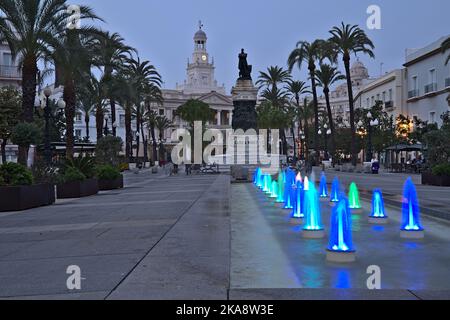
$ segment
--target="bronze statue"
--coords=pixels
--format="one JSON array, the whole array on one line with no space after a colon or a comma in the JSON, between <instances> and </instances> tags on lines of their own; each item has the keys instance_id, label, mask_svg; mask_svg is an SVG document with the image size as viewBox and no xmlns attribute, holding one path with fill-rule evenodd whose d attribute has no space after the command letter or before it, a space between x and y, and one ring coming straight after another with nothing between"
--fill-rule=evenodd
<instances>
[{"instance_id":1,"label":"bronze statue","mask_svg":"<svg viewBox=\"0 0 450 320\"><path fill-rule=\"evenodd\" d=\"M242 49L240 54L239 55L239 69L240 73L239 76L239 80L252 80L251 75L252 70L252 66L250 65L248 65L247 58L248 54L244 52L244 49Z\"/></svg>"}]
</instances>

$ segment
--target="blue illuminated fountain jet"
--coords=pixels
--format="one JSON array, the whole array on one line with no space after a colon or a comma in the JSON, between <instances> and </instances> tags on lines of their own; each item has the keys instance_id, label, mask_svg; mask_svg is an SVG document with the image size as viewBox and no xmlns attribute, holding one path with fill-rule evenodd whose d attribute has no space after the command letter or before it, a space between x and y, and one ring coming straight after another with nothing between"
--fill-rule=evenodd
<instances>
[{"instance_id":1,"label":"blue illuminated fountain jet","mask_svg":"<svg viewBox=\"0 0 450 320\"><path fill-rule=\"evenodd\" d=\"M331 225L329 245L327 251L327 261L342 263L347 262L353 262L356 258L355 251L353 247L351 223L352 216L350 210L348 200L342 194L339 201L333 209L331 219Z\"/></svg>"},{"instance_id":2,"label":"blue illuminated fountain jet","mask_svg":"<svg viewBox=\"0 0 450 320\"><path fill-rule=\"evenodd\" d=\"M304 217L303 211L304 207L304 194L303 185L301 181L297 181L295 188L293 188L294 196L293 206L293 210L291 216L291 221L294 223L300 223Z\"/></svg>"},{"instance_id":3,"label":"blue illuminated fountain jet","mask_svg":"<svg viewBox=\"0 0 450 320\"><path fill-rule=\"evenodd\" d=\"M377 189L373 191L372 206L372 212L369 218L369 223L374 224L385 224L389 222L388 217L385 212L384 200L383 199L382 191L378 189Z\"/></svg>"},{"instance_id":4,"label":"blue illuminated fountain jet","mask_svg":"<svg viewBox=\"0 0 450 320\"><path fill-rule=\"evenodd\" d=\"M293 209L292 188L295 182L295 174L291 169L287 169L285 178L284 197L284 209Z\"/></svg>"},{"instance_id":5,"label":"blue illuminated fountain jet","mask_svg":"<svg viewBox=\"0 0 450 320\"><path fill-rule=\"evenodd\" d=\"M416 189L411 179L412 178L408 178L404 186L403 202L402 209L402 220L401 237L409 239L419 239L424 238L424 230L420 223L420 211Z\"/></svg>"},{"instance_id":6,"label":"blue illuminated fountain jet","mask_svg":"<svg viewBox=\"0 0 450 320\"><path fill-rule=\"evenodd\" d=\"M278 183L275 179L274 181L272 181L271 191L270 196L270 198L275 199L278 197Z\"/></svg>"},{"instance_id":7,"label":"blue illuminated fountain jet","mask_svg":"<svg viewBox=\"0 0 450 320\"><path fill-rule=\"evenodd\" d=\"M260 180L261 173L261 169L259 168L258 167L255 171L254 176L253 183L257 186Z\"/></svg>"},{"instance_id":8,"label":"blue illuminated fountain jet","mask_svg":"<svg viewBox=\"0 0 450 320\"><path fill-rule=\"evenodd\" d=\"M320 204L317 190L313 182L311 180L307 189L305 187L304 200L304 204L305 224L303 228L302 236L305 238L311 238L316 239L323 238L325 235L324 228L322 224L321 217Z\"/></svg>"},{"instance_id":9,"label":"blue illuminated fountain jet","mask_svg":"<svg viewBox=\"0 0 450 320\"><path fill-rule=\"evenodd\" d=\"M266 175L267 183L267 190L263 191L268 195L271 195L272 191L272 176L269 174Z\"/></svg>"},{"instance_id":10,"label":"blue illuminated fountain jet","mask_svg":"<svg viewBox=\"0 0 450 320\"><path fill-rule=\"evenodd\" d=\"M319 196L321 200L323 199L327 199L329 195L328 194L327 180L324 172L322 172L319 189Z\"/></svg>"},{"instance_id":11,"label":"blue illuminated fountain jet","mask_svg":"<svg viewBox=\"0 0 450 320\"><path fill-rule=\"evenodd\" d=\"M331 203L335 203L339 202L339 197L340 189L339 184L340 184L338 179L339 178L335 177L332 183L332 185L330 197L330 201Z\"/></svg>"},{"instance_id":12,"label":"blue illuminated fountain jet","mask_svg":"<svg viewBox=\"0 0 450 320\"><path fill-rule=\"evenodd\" d=\"M278 195L276 201L276 203L284 203L284 195L285 179L285 175L284 171L280 170L278 176Z\"/></svg>"}]
</instances>

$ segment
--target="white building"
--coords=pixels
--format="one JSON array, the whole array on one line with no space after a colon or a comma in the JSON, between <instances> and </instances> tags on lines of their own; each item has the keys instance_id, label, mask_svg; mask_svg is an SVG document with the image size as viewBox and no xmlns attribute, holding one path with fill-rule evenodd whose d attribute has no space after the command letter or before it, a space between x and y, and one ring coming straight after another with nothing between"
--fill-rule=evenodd
<instances>
[{"instance_id":1,"label":"white building","mask_svg":"<svg viewBox=\"0 0 450 320\"><path fill-rule=\"evenodd\" d=\"M383 101L384 111L395 118L400 114L406 115L407 113L403 86L405 71L404 69L397 69L386 74L364 85L355 97L355 108L369 109L375 105L376 101Z\"/></svg>"},{"instance_id":2,"label":"white building","mask_svg":"<svg viewBox=\"0 0 450 320\"><path fill-rule=\"evenodd\" d=\"M442 43L450 36L446 36L421 49L409 51L406 57L405 68L405 91L407 108L407 112L410 117L416 117L424 121L432 123L442 124L441 115L449 110L450 86L450 64L445 65L445 60L450 52L448 50L445 55L442 51Z\"/></svg>"},{"instance_id":3,"label":"white building","mask_svg":"<svg viewBox=\"0 0 450 320\"><path fill-rule=\"evenodd\" d=\"M176 89L162 90L164 100L161 106L155 105L151 106L161 115L164 115L178 127L183 127L185 124L182 120L175 116L175 110L186 102L191 99L196 99L209 104L212 109L216 110L216 122L208 124L213 128L231 128L233 105L231 95L226 95L226 91L224 86L218 86L214 73L215 69L214 62L210 57L206 47L207 41L207 36L200 26L194 37L194 50L192 56L192 61L188 62L186 79L181 86L177 84ZM123 110L120 106L116 106L116 117L117 121L116 126L118 136L125 140L125 115ZM76 118L74 134L81 139L86 136L86 131L82 112L78 112ZM90 141L96 142L95 116L93 114L90 121ZM170 139L172 130L168 129L163 135L165 143L170 146L172 142ZM133 120L133 136L136 127ZM159 132L156 132L156 136L159 137ZM109 123L110 131L112 124Z\"/></svg>"},{"instance_id":4,"label":"white building","mask_svg":"<svg viewBox=\"0 0 450 320\"><path fill-rule=\"evenodd\" d=\"M333 90L330 93L330 103L333 116L334 119L341 119L345 122L348 122L350 117L350 109L349 104L348 89L347 84L344 80L343 83L339 85ZM353 93L354 97L356 97L365 84L369 81L369 75L368 70L363 63L358 60L351 67L351 73L353 89ZM319 99L319 108L326 110L326 103L325 99L322 95Z\"/></svg>"}]
</instances>

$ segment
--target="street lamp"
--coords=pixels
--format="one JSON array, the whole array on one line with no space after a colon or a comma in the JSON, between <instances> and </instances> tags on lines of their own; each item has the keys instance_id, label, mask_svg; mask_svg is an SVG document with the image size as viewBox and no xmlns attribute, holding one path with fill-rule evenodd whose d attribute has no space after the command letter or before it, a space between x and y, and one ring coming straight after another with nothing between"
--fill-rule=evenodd
<instances>
[{"instance_id":1,"label":"street lamp","mask_svg":"<svg viewBox=\"0 0 450 320\"><path fill-rule=\"evenodd\" d=\"M105 120L104 135L107 137L109 135L109 131L108 124L109 117L106 115L104 118Z\"/></svg>"},{"instance_id":2,"label":"street lamp","mask_svg":"<svg viewBox=\"0 0 450 320\"><path fill-rule=\"evenodd\" d=\"M378 126L379 124L379 120L377 119L373 119L372 113L369 111L367 115L368 120L368 140L369 138L368 145L368 149L366 161L369 162L371 162L373 157L373 153L372 136L372 128Z\"/></svg>"}]
</instances>

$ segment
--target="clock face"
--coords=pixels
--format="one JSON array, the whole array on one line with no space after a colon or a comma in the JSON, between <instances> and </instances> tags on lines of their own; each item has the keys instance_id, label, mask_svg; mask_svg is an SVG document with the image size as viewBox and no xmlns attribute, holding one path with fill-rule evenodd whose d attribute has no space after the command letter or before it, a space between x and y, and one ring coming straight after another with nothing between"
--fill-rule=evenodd
<instances>
[{"instance_id":1,"label":"clock face","mask_svg":"<svg viewBox=\"0 0 450 320\"><path fill-rule=\"evenodd\" d=\"M203 55L202 58L203 61L207 61L207 56L205 55Z\"/></svg>"}]
</instances>

